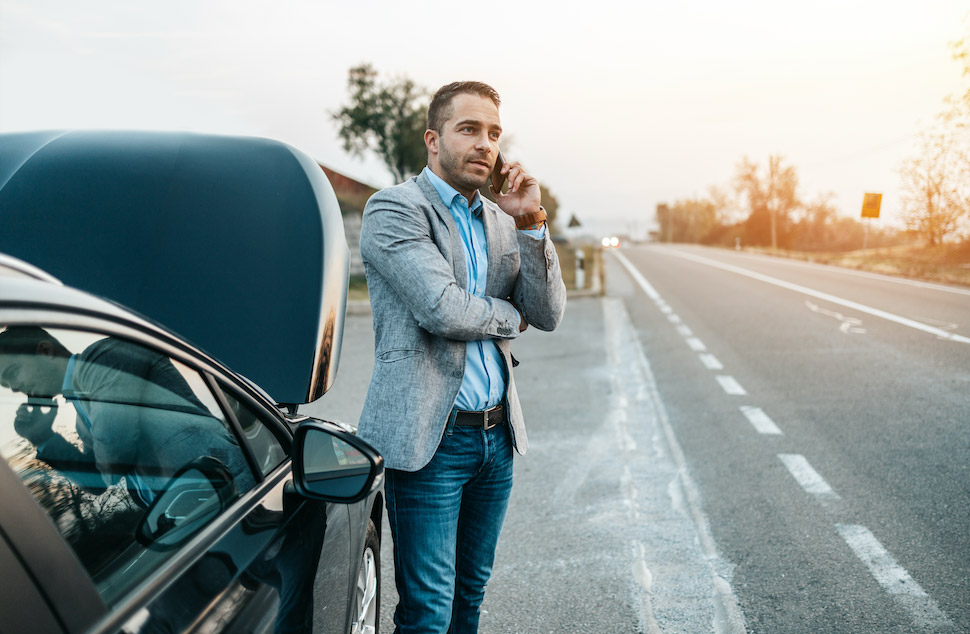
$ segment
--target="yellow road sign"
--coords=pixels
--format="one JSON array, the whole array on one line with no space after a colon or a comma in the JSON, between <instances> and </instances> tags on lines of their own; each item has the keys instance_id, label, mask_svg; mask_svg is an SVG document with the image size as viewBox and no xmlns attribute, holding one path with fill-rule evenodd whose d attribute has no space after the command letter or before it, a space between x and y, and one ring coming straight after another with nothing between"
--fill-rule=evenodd
<instances>
[{"instance_id":1,"label":"yellow road sign","mask_svg":"<svg viewBox=\"0 0 970 634\"><path fill-rule=\"evenodd\" d=\"M879 218L880 212L882 193L865 193L862 208L861 217L868 218Z\"/></svg>"}]
</instances>

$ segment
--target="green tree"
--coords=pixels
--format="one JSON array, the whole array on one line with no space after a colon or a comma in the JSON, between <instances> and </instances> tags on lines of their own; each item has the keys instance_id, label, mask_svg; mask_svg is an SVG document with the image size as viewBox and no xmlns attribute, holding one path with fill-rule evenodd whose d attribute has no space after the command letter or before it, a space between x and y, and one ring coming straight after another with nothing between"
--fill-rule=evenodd
<instances>
[{"instance_id":1,"label":"green tree","mask_svg":"<svg viewBox=\"0 0 970 634\"><path fill-rule=\"evenodd\" d=\"M778 155L771 155L764 173L757 164L744 157L737 167L734 182L736 192L746 203L749 210L749 216L745 222L746 242L759 245L770 244L773 249L777 249L780 243L787 246L791 213L800 206L797 190L798 184L798 176L793 166L783 164L784 158Z\"/></svg>"},{"instance_id":2,"label":"green tree","mask_svg":"<svg viewBox=\"0 0 970 634\"><path fill-rule=\"evenodd\" d=\"M348 89L351 102L331 115L339 125L339 134L345 150L357 156L372 152L381 158L392 174L396 182L400 182L417 173L426 165L427 159L424 137L428 100L427 91L405 77L383 81L379 80L377 71L369 64L361 64L348 71Z\"/></svg>"}]
</instances>

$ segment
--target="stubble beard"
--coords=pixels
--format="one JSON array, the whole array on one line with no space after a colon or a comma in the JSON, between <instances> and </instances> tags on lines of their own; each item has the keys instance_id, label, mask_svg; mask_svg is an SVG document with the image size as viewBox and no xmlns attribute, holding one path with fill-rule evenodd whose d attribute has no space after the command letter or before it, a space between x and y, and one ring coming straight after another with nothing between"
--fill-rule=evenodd
<instances>
[{"instance_id":1,"label":"stubble beard","mask_svg":"<svg viewBox=\"0 0 970 634\"><path fill-rule=\"evenodd\" d=\"M466 173L463 169L466 163L466 158L453 153L442 144L439 153L439 163L446 179L450 181L453 186L457 186L456 189L472 192L479 189L485 185L488 179L488 173L480 177ZM473 158L478 158L478 154Z\"/></svg>"}]
</instances>

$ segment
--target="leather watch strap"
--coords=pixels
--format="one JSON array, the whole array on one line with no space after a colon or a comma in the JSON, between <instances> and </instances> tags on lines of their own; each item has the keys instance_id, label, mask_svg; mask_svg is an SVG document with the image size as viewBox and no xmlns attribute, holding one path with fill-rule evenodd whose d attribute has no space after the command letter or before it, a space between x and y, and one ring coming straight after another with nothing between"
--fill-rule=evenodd
<instances>
[{"instance_id":1,"label":"leather watch strap","mask_svg":"<svg viewBox=\"0 0 970 634\"><path fill-rule=\"evenodd\" d=\"M515 224L518 229L525 229L546 221L547 215L543 207L541 205L538 211L520 215L515 217Z\"/></svg>"}]
</instances>

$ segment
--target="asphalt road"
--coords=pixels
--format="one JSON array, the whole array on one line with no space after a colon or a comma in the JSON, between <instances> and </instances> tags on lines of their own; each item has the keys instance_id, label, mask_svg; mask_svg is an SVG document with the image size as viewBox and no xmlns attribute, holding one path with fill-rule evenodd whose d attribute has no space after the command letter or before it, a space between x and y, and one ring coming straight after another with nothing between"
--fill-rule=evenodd
<instances>
[{"instance_id":1,"label":"asphalt road","mask_svg":"<svg viewBox=\"0 0 970 634\"><path fill-rule=\"evenodd\" d=\"M626 302L640 340L656 374L659 391L695 482L719 553L735 566L732 584L750 632L925 632L970 631L970 292L798 262L702 248L651 246L623 250L607 260L610 293ZM637 270L632 279L621 258Z\"/></svg>"},{"instance_id":2,"label":"asphalt road","mask_svg":"<svg viewBox=\"0 0 970 634\"><path fill-rule=\"evenodd\" d=\"M553 333L527 331L512 347L521 364L515 373L533 447L516 461L515 486L480 627L482 634L549 632L970 632L970 342L970 294L801 263L705 249L651 246L608 253L605 297L570 298L562 327ZM348 317L338 379L331 393L305 410L309 414L356 422L373 362L371 318L362 310ZM390 539L383 545L382 631L389 632L394 595Z\"/></svg>"},{"instance_id":3,"label":"asphalt road","mask_svg":"<svg viewBox=\"0 0 970 634\"><path fill-rule=\"evenodd\" d=\"M512 345L519 364L516 379L528 425L531 448L526 456L515 459L515 483L480 626L482 634L523 633L743 632L742 619L730 586L732 567L716 551L680 450L668 424L649 365L639 345L624 303L617 298L570 298L563 324L553 334L529 330ZM352 314L347 321L337 382L326 396L303 411L312 415L351 422L358 419L373 361L371 322L368 314ZM382 631L392 632L391 615L395 602L390 539L383 540Z\"/></svg>"}]
</instances>

